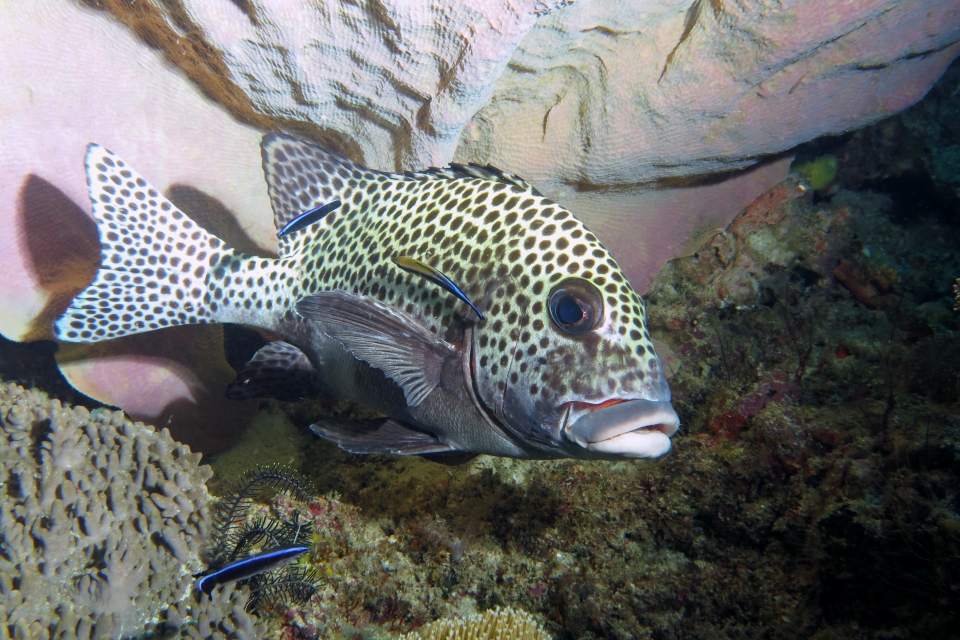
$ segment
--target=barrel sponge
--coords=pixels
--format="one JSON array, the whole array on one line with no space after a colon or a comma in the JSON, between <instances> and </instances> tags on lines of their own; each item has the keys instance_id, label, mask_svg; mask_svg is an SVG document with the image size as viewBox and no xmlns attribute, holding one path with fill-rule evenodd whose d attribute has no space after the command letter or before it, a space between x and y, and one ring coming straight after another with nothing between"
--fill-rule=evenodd
<instances>
[{"instance_id":1,"label":"barrel sponge","mask_svg":"<svg viewBox=\"0 0 960 640\"><path fill-rule=\"evenodd\" d=\"M192 575L203 567L199 554L207 547L211 521L205 482L213 474L208 466L199 466L200 454L172 440L168 432L128 420L122 412L65 407L41 393L26 390L16 385L0 383L0 637L27 638L84 638L137 636L154 630L183 637L252 637L256 620L244 612L245 596L232 589L219 591L214 601L196 596Z\"/></svg>"}]
</instances>

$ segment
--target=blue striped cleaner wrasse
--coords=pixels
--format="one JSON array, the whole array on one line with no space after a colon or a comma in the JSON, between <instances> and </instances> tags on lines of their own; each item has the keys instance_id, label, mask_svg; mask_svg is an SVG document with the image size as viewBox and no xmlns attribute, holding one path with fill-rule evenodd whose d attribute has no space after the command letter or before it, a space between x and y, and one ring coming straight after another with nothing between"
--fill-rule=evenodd
<instances>
[{"instance_id":1,"label":"blue striped cleaner wrasse","mask_svg":"<svg viewBox=\"0 0 960 640\"><path fill-rule=\"evenodd\" d=\"M270 549L245 558L237 560L215 571L199 576L196 585L196 589L209 596L214 588L227 583L246 579L262 573L270 571L286 564L309 550L309 546L293 544Z\"/></svg>"},{"instance_id":2,"label":"blue striped cleaner wrasse","mask_svg":"<svg viewBox=\"0 0 960 640\"><path fill-rule=\"evenodd\" d=\"M523 458L650 459L666 453L680 422L670 402L670 391L648 332L645 305L601 243L578 219L519 178L488 167L458 165L399 175L372 171L341 156L284 135L270 133L262 141L263 165L279 238L279 259L242 255L197 225L118 157L100 145L90 145L86 159L89 188L102 247L101 270L55 324L58 339L87 343L189 323L231 322L265 328L284 338L268 344L247 363L228 393L233 397L305 397L350 398L389 417L363 424L329 420L313 426L314 432L351 452L422 455L450 463L485 454Z\"/></svg>"}]
</instances>

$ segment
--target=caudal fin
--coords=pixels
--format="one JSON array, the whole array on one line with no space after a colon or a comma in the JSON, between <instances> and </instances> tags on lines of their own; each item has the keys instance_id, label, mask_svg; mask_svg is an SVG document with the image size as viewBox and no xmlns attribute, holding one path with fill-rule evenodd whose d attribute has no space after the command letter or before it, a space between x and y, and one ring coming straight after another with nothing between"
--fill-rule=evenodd
<instances>
[{"instance_id":1,"label":"caudal fin","mask_svg":"<svg viewBox=\"0 0 960 640\"><path fill-rule=\"evenodd\" d=\"M209 300L207 276L210 271L227 268L240 258L220 240L203 230L111 151L91 143L85 159L90 196L102 246L100 268L93 282L75 298L65 313L55 324L55 335L62 340L72 342L95 342L169 326L216 321Z\"/></svg>"}]
</instances>

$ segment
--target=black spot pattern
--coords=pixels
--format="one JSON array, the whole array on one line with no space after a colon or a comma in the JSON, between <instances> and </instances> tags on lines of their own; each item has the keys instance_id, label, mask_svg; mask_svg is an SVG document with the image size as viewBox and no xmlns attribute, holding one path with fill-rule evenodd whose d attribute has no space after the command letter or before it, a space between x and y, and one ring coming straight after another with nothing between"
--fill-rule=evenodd
<instances>
[{"instance_id":1,"label":"black spot pattern","mask_svg":"<svg viewBox=\"0 0 960 640\"><path fill-rule=\"evenodd\" d=\"M477 378L487 400L502 398L501 384L536 399L564 387L569 395L577 378L590 380L590 370L605 381L580 386L576 400L600 402L611 397L638 397L654 371L659 380L660 366L648 337L628 335L619 328L647 325L643 303L604 248L573 215L538 193L521 179L489 167L454 165L448 168L398 175L368 171L325 150L276 134L264 146L264 166L278 224L326 201L312 198L303 185L326 184L338 163L349 171L361 171L354 189L361 197L350 198L349 184L333 195L345 203L341 210L308 232L290 237L290 258L304 263L299 289L304 292L343 288L372 296L406 310L436 334L449 337L459 323L475 320L468 307L449 295L392 265L390 257L403 254L429 263L449 276L488 317L475 327L477 364L486 371ZM545 302L552 285L570 274L590 280L603 295L605 317L596 330L602 341L588 341L563 334L550 319ZM546 372L550 385L540 378Z\"/></svg>"},{"instance_id":2,"label":"black spot pattern","mask_svg":"<svg viewBox=\"0 0 960 640\"><path fill-rule=\"evenodd\" d=\"M217 239L196 225L116 156L98 145L90 145L86 160L90 193L102 245L101 267L93 283L76 297L67 312L56 324L57 336L66 341L93 342L174 325L215 321L210 311L207 284L208 271L238 258Z\"/></svg>"},{"instance_id":3,"label":"black spot pattern","mask_svg":"<svg viewBox=\"0 0 960 640\"><path fill-rule=\"evenodd\" d=\"M215 321L243 322L275 330L294 317L294 305L302 296L323 290L348 289L402 308L436 334L455 340L463 322L475 323L477 383L486 403L501 407L506 393L523 399L521 404L557 407L567 401L601 402L610 398L648 397L649 385L661 385L660 366L648 337L644 304L599 241L577 219L518 178L489 167L453 165L449 168L397 175L374 172L327 151L278 134L268 134L263 145L264 168L278 229L305 211L339 198L343 205L320 222L282 238L279 261L241 256L198 227L109 151L92 144L87 159L90 191L103 245L102 266L93 284L80 294L57 325L58 337L69 341L92 342L171 325ZM603 315L595 329L578 337L564 333L550 318L547 299L556 283L572 275L592 282L603 301ZM390 259L398 255L413 257L437 268L449 276L488 317L480 323L468 306L435 286L397 268Z\"/></svg>"}]
</instances>

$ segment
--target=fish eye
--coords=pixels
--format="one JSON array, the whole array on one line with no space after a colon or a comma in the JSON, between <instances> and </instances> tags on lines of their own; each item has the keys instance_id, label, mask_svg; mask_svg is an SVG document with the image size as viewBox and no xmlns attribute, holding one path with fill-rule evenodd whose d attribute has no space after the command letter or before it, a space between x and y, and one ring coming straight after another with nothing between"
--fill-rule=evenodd
<instances>
[{"instance_id":1,"label":"fish eye","mask_svg":"<svg viewBox=\"0 0 960 640\"><path fill-rule=\"evenodd\" d=\"M552 290L549 297L549 311L554 323L566 333L575 334L580 334L594 328L598 323L603 314L602 296L595 286L585 280L578 278L568 278L558 283Z\"/></svg>"}]
</instances>

